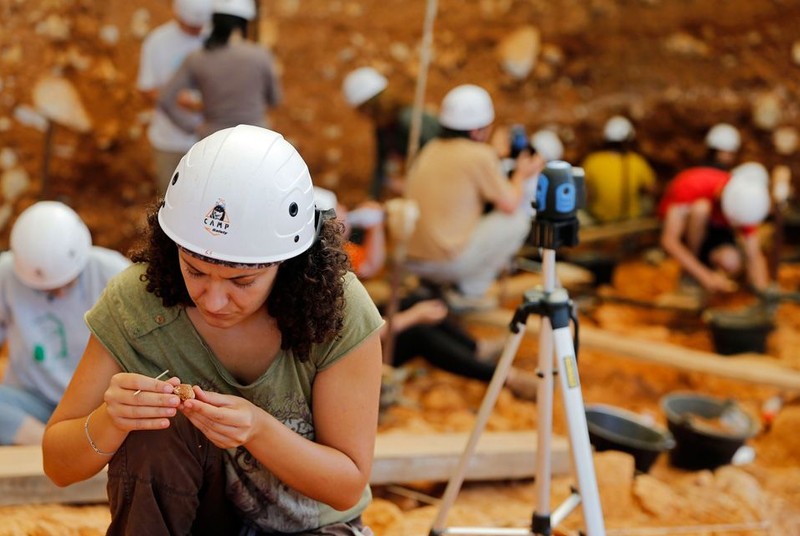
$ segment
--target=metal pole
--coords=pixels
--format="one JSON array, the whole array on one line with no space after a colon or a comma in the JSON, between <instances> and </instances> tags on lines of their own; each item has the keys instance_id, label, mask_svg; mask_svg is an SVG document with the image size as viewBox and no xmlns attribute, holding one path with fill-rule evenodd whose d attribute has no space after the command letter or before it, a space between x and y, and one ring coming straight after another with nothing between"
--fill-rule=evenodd
<instances>
[{"instance_id":1,"label":"metal pole","mask_svg":"<svg viewBox=\"0 0 800 536\"><path fill-rule=\"evenodd\" d=\"M406 169L408 169L419 148L419 141L421 130L425 91L426 87L428 70L430 62L433 34L433 27L437 12L437 0L428 0L427 3L420 57L419 75L417 79L411 124L408 143L408 149L406 159Z\"/></svg>"}]
</instances>

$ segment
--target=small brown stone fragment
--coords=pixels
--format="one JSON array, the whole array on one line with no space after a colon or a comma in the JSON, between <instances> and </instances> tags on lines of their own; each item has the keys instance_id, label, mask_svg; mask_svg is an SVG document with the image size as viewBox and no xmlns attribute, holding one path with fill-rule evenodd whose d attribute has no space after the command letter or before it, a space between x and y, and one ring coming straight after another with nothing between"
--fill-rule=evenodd
<instances>
[{"instance_id":1,"label":"small brown stone fragment","mask_svg":"<svg viewBox=\"0 0 800 536\"><path fill-rule=\"evenodd\" d=\"M174 388L174 393L180 397L181 401L184 401L190 399L194 399L195 395L191 384L180 384Z\"/></svg>"}]
</instances>

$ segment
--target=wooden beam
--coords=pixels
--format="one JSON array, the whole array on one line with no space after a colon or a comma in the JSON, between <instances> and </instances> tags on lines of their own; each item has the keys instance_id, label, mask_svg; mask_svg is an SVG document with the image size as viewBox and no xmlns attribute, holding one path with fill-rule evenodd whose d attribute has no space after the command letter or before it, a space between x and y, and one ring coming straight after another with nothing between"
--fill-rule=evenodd
<instances>
[{"instance_id":1,"label":"wooden beam","mask_svg":"<svg viewBox=\"0 0 800 536\"><path fill-rule=\"evenodd\" d=\"M420 434L393 432L378 435L371 479L372 484L400 484L418 481L447 481L456 467L468 439L467 433ZM103 503L107 501L106 486L108 473L104 470L88 480L63 488L56 487L43 472L41 448L37 446L0 446L0 506L24 504L56 503L69 504ZM536 432L530 431L515 432L483 432L465 476L466 480L490 480L528 478L535 475ZM567 474L570 466L568 444L564 438L554 436L551 443L552 455L552 473L558 475Z\"/></svg>"},{"instance_id":2,"label":"wooden beam","mask_svg":"<svg viewBox=\"0 0 800 536\"><path fill-rule=\"evenodd\" d=\"M638 218L635 219L612 223L597 225L589 225L581 227L579 233L579 240L580 244L585 244L615 238L624 238L633 235L648 233L660 230L660 223L658 219L654 218Z\"/></svg>"},{"instance_id":3,"label":"wooden beam","mask_svg":"<svg viewBox=\"0 0 800 536\"><path fill-rule=\"evenodd\" d=\"M371 480L373 484L405 483L423 480L428 481L448 481L455 470L469 438L468 433L421 434L399 433L385 433L378 436ZM479 439L477 447L467 468L465 480L492 480L526 478L534 476L536 455L537 435L532 431L511 432L484 432ZM552 461L551 473L559 475L567 474L570 468L568 443L565 438L554 436L551 441Z\"/></svg>"},{"instance_id":4,"label":"wooden beam","mask_svg":"<svg viewBox=\"0 0 800 536\"><path fill-rule=\"evenodd\" d=\"M782 365L777 359L761 354L750 354L735 356L722 356L718 354L686 348L678 345L632 337L609 331L582 325L579 332L581 348L589 348L643 361L656 363L688 371L706 373L721 377L749 383L762 384L792 390L800 390L800 372ZM467 322L508 327L513 317L513 312L509 310L495 310L464 315L463 319ZM540 321L536 318L530 318L526 326L526 333L538 335Z\"/></svg>"}]
</instances>

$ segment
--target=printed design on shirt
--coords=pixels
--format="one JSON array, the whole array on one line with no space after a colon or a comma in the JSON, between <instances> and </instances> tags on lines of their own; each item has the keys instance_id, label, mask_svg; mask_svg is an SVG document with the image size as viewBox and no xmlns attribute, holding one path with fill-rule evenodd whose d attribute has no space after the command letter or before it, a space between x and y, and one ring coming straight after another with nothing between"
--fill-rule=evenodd
<instances>
[{"instance_id":1,"label":"printed design on shirt","mask_svg":"<svg viewBox=\"0 0 800 536\"><path fill-rule=\"evenodd\" d=\"M217 201L206 214L203 220L204 229L213 235L227 235L230 227L230 222L226 208L226 204L223 198L219 198Z\"/></svg>"},{"instance_id":2,"label":"printed design on shirt","mask_svg":"<svg viewBox=\"0 0 800 536\"><path fill-rule=\"evenodd\" d=\"M45 361L47 357L68 358L68 348L66 330L63 323L55 314L49 312L36 318L34 322L36 326L37 340L33 345L33 359L40 363Z\"/></svg>"},{"instance_id":3,"label":"printed design on shirt","mask_svg":"<svg viewBox=\"0 0 800 536\"><path fill-rule=\"evenodd\" d=\"M270 532L290 533L306 531L319 525L319 508L317 502L289 488L268 471L245 449L241 447L226 451L225 462L228 484L226 493L245 518L260 530ZM287 395L282 403L270 404L270 413L298 435L314 440L314 432L310 409L303 396L299 393Z\"/></svg>"}]
</instances>

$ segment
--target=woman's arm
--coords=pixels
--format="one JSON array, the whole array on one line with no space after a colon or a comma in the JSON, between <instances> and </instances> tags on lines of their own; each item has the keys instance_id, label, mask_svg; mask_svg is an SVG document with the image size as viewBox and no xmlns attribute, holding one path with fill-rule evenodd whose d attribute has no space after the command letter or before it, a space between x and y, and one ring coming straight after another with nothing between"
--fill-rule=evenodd
<instances>
[{"instance_id":1,"label":"woman's arm","mask_svg":"<svg viewBox=\"0 0 800 536\"><path fill-rule=\"evenodd\" d=\"M766 257L761 247L760 239L757 232L753 232L742 237L742 239L746 268L749 280L752 286L757 290L765 290L769 284L769 272Z\"/></svg>"},{"instance_id":2,"label":"woman's arm","mask_svg":"<svg viewBox=\"0 0 800 536\"><path fill-rule=\"evenodd\" d=\"M244 446L267 469L288 486L309 497L327 504L338 510L345 510L355 505L361 497L371 472L377 426L382 365L382 354L377 332L335 364L319 373L314 382L312 396L316 441L302 437L266 412L240 397L204 392L195 387L196 398L184 402L184 412L198 428L216 445L222 448Z\"/></svg>"},{"instance_id":3,"label":"woman's arm","mask_svg":"<svg viewBox=\"0 0 800 536\"><path fill-rule=\"evenodd\" d=\"M177 379L161 381L138 374L122 373L120 367L101 343L92 334L80 362L59 404L48 423L43 440L43 460L45 473L56 485L65 486L91 477L105 466L131 430L157 429L169 427L168 417L174 416L180 399L172 393L172 386L178 383ZM133 395L137 389L143 390L137 395Z\"/></svg>"},{"instance_id":4,"label":"woman's arm","mask_svg":"<svg viewBox=\"0 0 800 536\"><path fill-rule=\"evenodd\" d=\"M178 98L182 91L194 88L188 58L182 64L180 68L176 71L170 80L162 89L158 98L158 108L162 110L175 124L188 133L195 133L198 128L202 123L202 119L195 113L190 112L180 105Z\"/></svg>"}]
</instances>

